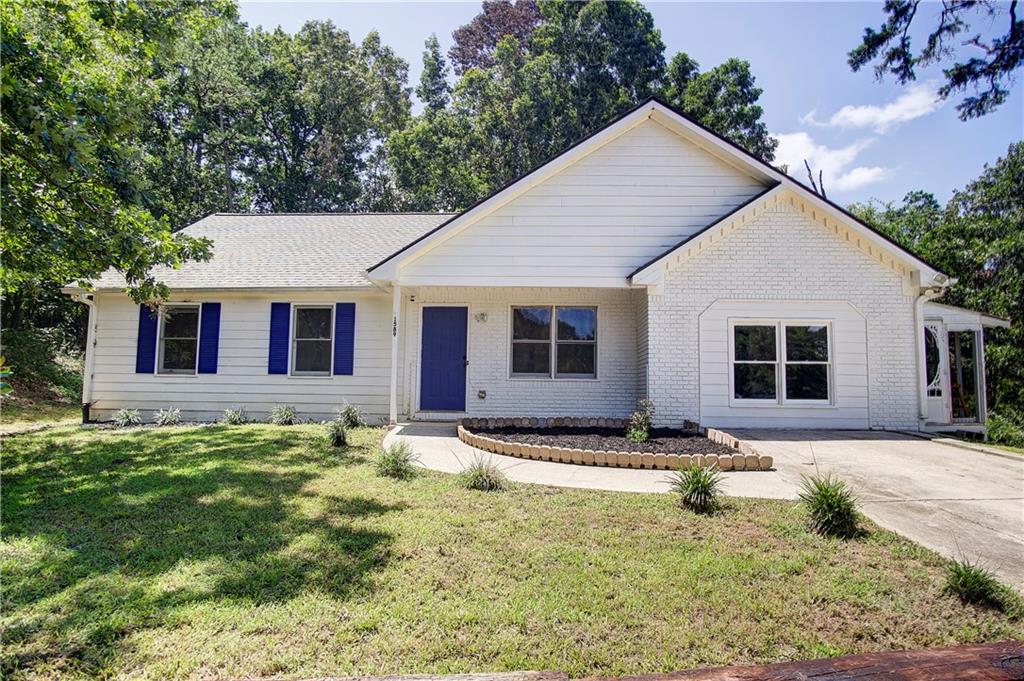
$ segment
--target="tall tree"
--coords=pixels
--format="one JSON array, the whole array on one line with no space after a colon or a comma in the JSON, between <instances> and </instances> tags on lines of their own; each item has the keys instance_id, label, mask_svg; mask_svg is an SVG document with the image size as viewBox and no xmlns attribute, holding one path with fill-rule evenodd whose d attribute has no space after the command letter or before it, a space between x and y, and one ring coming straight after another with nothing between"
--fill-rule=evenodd
<instances>
[{"instance_id":1,"label":"tall tree","mask_svg":"<svg viewBox=\"0 0 1024 681\"><path fill-rule=\"evenodd\" d=\"M679 53L671 60L666 81L665 95L670 102L701 123L767 162L772 162L778 141L770 136L762 117L764 109L756 103L763 91L757 87L748 62L733 58L701 74L697 62L684 53Z\"/></svg>"},{"instance_id":2,"label":"tall tree","mask_svg":"<svg viewBox=\"0 0 1024 681\"><path fill-rule=\"evenodd\" d=\"M172 233L168 221L153 216L150 188L145 181L145 150L140 140L142 128L158 96L151 78L155 59L167 54L181 28L233 10L220 5L111 3L99 4L76 0L52 0L42 3L13 0L0 4L0 24L3 64L0 92L4 95L0 125L4 151L0 159L0 197L4 210L4 228L0 237L4 263L0 283L6 294L23 287L85 281L112 267L125 275L134 298L141 300L166 295L167 291L150 273L154 265L172 265L208 255L208 243Z\"/></svg>"},{"instance_id":3,"label":"tall tree","mask_svg":"<svg viewBox=\"0 0 1024 681\"><path fill-rule=\"evenodd\" d=\"M981 176L963 189L956 191L944 208L930 194L918 191L909 193L901 204L863 205L850 206L853 212L959 280L941 300L1010 319L1013 323L1010 329L993 329L986 331L986 363L989 375L989 403L994 409L1024 407L1024 299L1024 142L1016 142L1009 147L1007 154L985 169Z\"/></svg>"},{"instance_id":4,"label":"tall tree","mask_svg":"<svg viewBox=\"0 0 1024 681\"><path fill-rule=\"evenodd\" d=\"M451 89L447 79L448 73L448 66L440 50L440 46L436 35L432 34L425 43L425 50L423 54L423 68L420 79L420 83L416 90L416 95L424 105L427 112L433 114L445 108L449 103Z\"/></svg>"},{"instance_id":5,"label":"tall tree","mask_svg":"<svg viewBox=\"0 0 1024 681\"><path fill-rule=\"evenodd\" d=\"M499 42L511 35L524 54L529 51L533 32L542 19L535 0L484 0L481 11L469 23L453 31L454 46L448 51L456 74L461 75L470 68L487 69L494 65L494 53Z\"/></svg>"},{"instance_id":6,"label":"tall tree","mask_svg":"<svg viewBox=\"0 0 1024 681\"><path fill-rule=\"evenodd\" d=\"M932 27L923 48L915 52L910 33L919 12L931 7L928 3L922 7L920 0L885 0L885 21L877 30L870 27L865 28L861 44L849 53L849 64L855 72L874 61L876 77L881 78L887 73L894 75L900 84L916 80L916 68L942 62L952 62L944 71L946 80L938 94L944 98L972 87L977 94L964 97L957 107L962 120L979 117L991 112L1004 103L1009 95L1009 86L1024 61L1024 17L1017 17L1018 1L1014 0L1008 3L985 0L943 0L936 25ZM969 47L975 55L961 60L955 48L958 44ZM996 28L997 36L982 38L982 31L990 27L1005 27L1005 33Z\"/></svg>"}]
</instances>

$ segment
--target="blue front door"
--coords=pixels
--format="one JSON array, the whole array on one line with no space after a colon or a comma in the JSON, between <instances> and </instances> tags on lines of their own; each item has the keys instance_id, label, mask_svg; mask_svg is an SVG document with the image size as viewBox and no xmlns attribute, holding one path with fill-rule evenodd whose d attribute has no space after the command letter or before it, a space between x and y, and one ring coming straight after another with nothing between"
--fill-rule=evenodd
<instances>
[{"instance_id":1,"label":"blue front door","mask_svg":"<svg viewBox=\"0 0 1024 681\"><path fill-rule=\"evenodd\" d=\"M465 411L467 349L467 307L423 307L423 318L421 361L420 410Z\"/></svg>"}]
</instances>

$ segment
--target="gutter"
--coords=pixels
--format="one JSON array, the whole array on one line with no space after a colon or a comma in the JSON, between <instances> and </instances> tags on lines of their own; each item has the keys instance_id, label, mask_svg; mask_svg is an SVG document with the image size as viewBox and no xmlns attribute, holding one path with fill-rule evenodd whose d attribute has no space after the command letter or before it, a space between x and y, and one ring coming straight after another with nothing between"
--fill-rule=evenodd
<instances>
[{"instance_id":1,"label":"gutter","mask_svg":"<svg viewBox=\"0 0 1024 681\"><path fill-rule=\"evenodd\" d=\"M81 293L74 293L71 297L77 302L85 304L89 309L87 327L86 354L83 375L83 388L81 401L82 415L82 423L90 423L90 410L92 402L92 388L95 360L96 331L98 324L98 312L94 298L91 294Z\"/></svg>"}]
</instances>

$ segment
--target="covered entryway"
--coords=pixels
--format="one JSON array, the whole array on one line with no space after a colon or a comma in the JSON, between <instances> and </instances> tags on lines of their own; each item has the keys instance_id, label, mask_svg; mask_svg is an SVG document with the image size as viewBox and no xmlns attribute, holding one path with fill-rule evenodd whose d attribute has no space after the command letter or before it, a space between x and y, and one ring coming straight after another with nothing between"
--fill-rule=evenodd
<instances>
[{"instance_id":1,"label":"covered entryway","mask_svg":"<svg viewBox=\"0 0 1024 681\"><path fill-rule=\"evenodd\" d=\"M962 430L983 432L986 419L984 341L983 328L988 327L1008 327L1010 322L966 309L930 302L925 304L924 341L925 363L926 420L924 427L928 430Z\"/></svg>"}]
</instances>

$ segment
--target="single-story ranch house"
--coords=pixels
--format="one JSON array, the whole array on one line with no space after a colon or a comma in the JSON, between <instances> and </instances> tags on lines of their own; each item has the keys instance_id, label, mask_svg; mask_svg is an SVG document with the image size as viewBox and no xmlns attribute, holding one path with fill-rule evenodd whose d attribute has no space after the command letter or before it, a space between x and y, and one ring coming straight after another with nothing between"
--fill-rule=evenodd
<instances>
[{"instance_id":1,"label":"single-story ranch house","mask_svg":"<svg viewBox=\"0 0 1024 681\"><path fill-rule=\"evenodd\" d=\"M90 307L84 395L85 414L102 420L121 407L149 411L176 405L188 419L215 419L225 408L242 406L258 418L277 404L291 404L305 417L330 418L345 401L382 420L446 419L468 416L556 416L625 417L643 396L653 400L661 426L694 420L704 426L877 429L985 429L983 327L1008 322L934 302L954 280L822 197L653 98L460 214L214 214L190 226L185 232L214 240L213 259L158 273L174 292L156 314L126 297L122 277L108 271L89 289L64 289Z\"/></svg>"}]
</instances>

